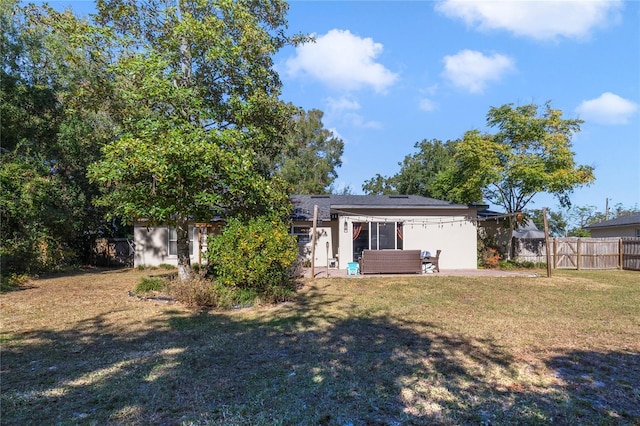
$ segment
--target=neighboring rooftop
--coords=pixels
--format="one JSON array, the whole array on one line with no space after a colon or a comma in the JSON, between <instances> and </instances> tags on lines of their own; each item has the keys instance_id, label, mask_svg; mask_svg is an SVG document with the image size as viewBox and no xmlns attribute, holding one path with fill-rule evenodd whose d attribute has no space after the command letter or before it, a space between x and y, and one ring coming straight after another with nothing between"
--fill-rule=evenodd
<instances>
[{"instance_id":1,"label":"neighboring rooftop","mask_svg":"<svg viewBox=\"0 0 640 426\"><path fill-rule=\"evenodd\" d=\"M340 210L359 209L364 209L368 208L375 209L470 209L467 205L452 203L431 198L413 195L292 195L290 198L294 205L293 218L299 220L312 220L313 216L314 205L318 206L320 220L330 220L331 209L336 213Z\"/></svg>"},{"instance_id":2,"label":"neighboring rooftop","mask_svg":"<svg viewBox=\"0 0 640 426\"><path fill-rule=\"evenodd\" d=\"M602 221L598 223L590 225L585 227L585 229L592 229L614 227L631 226L636 225L640 225L640 212L636 212L628 215L622 216L609 220Z\"/></svg>"}]
</instances>

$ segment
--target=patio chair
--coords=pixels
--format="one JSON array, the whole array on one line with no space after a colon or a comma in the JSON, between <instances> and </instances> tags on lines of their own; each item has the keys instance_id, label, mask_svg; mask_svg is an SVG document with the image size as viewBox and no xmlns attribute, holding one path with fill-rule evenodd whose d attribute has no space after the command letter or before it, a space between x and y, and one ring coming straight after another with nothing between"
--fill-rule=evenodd
<instances>
[{"instance_id":1,"label":"patio chair","mask_svg":"<svg viewBox=\"0 0 640 426\"><path fill-rule=\"evenodd\" d=\"M439 257L441 252L440 248L439 250L437 250L435 258L434 256L425 257L422 261L423 265L430 263L431 263L437 272L440 272L439 267Z\"/></svg>"}]
</instances>

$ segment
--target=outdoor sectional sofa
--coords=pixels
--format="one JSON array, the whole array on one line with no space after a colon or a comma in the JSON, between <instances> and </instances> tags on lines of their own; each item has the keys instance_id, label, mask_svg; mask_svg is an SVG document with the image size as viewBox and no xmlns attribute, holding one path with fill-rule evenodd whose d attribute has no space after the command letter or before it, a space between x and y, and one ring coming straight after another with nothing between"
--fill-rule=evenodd
<instances>
[{"instance_id":1,"label":"outdoor sectional sofa","mask_svg":"<svg viewBox=\"0 0 640 426\"><path fill-rule=\"evenodd\" d=\"M360 274L404 273L414 273L418 274L422 273L422 262L420 250L363 250L359 263L359 270Z\"/></svg>"}]
</instances>

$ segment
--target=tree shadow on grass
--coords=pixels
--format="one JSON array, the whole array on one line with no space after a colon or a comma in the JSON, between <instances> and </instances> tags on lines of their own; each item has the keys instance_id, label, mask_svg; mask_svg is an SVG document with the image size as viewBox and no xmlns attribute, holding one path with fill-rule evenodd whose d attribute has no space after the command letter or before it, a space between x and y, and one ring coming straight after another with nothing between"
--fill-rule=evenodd
<instances>
[{"instance_id":1,"label":"tree shadow on grass","mask_svg":"<svg viewBox=\"0 0 640 426\"><path fill-rule=\"evenodd\" d=\"M242 313L194 314L168 310L144 325L115 320L117 311L79 322L69 331L29 330L2 343L2 424L189 424L382 425L465 424L634 424L640 417L630 406L639 399L638 354L574 352L550 361L548 366L555 369L561 379L546 387L536 383L538 373L525 374L522 364L493 342L452 335L428 322L406 322L399 318L339 314L327 308L340 301L326 297L318 302L311 293L292 303L251 316ZM576 378L612 392L595 397ZM622 406L617 395L624 394L626 399Z\"/></svg>"},{"instance_id":2,"label":"tree shadow on grass","mask_svg":"<svg viewBox=\"0 0 640 426\"><path fill-rule=\"evenodd\" d=\"M555 357L548 361L548 365L555 373L559 379L564 391L570 394L575 405L582 407L603 419L607 419L609 423L619 423L640 424L640 353L616 351L609 352L587 351L570 351L564 355Z\"/></svg>"}]
</instances>

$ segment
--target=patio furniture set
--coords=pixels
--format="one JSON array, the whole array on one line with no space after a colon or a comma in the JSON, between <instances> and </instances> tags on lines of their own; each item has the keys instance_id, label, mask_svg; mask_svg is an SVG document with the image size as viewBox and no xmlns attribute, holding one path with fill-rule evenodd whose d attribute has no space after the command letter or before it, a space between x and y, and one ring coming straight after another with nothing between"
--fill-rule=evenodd
<instances>
[{"instance_id":1,"label":"patio furniture set","mask_svg":"<svg viewBox=\"0 0 640 426\"><path fill-rule=\"evenodd\" d=\"M437 250L436 256L423 256L422 250L364 250L361 257L358 262L350 262L347 266L347 275L370 274L408 274L413 273L418 274L435 271L440 272L439 267L439 259L441 250Z\"/></svg>"}]
</instances>

